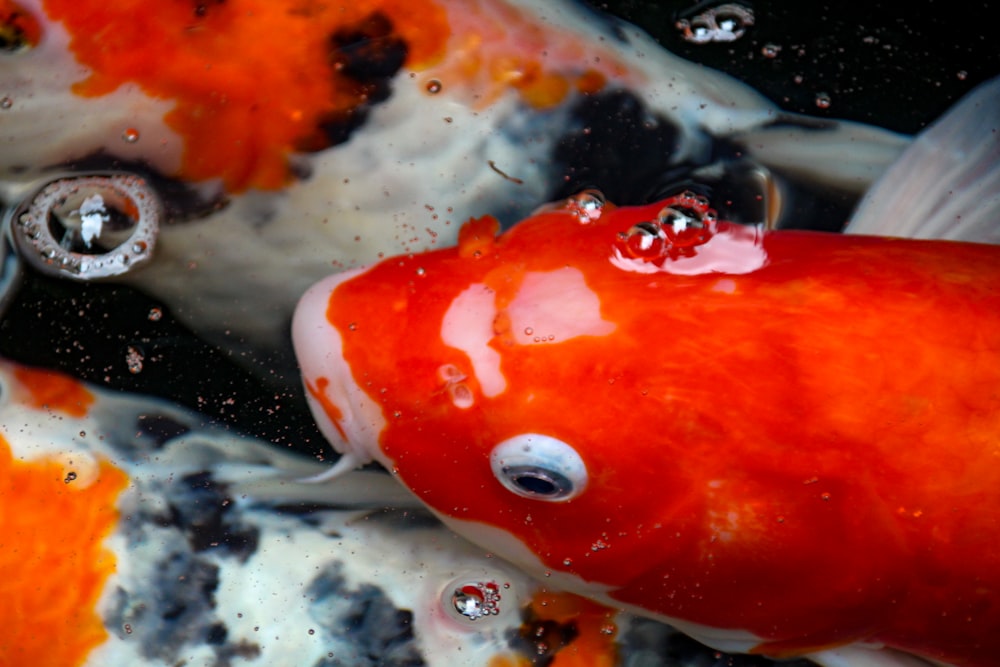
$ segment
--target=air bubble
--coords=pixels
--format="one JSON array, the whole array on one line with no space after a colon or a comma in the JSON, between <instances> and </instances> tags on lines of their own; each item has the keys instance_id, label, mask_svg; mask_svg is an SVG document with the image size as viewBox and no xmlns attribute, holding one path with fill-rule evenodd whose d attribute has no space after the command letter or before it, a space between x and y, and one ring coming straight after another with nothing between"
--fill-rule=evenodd
<instances>
[{"instance_id":1,"label":"air bubble","mask_svg":"<svg viewBox=\"0 0 1000 667\"><path fill-rule=\"evenodd\" d=\"M9 109L13 106L13 102L12 98L6 96L0 99L0 109L5 110Z\"/></svg>"},{"instance_id":2,"label":"air bubble","mask_svg":"<svg viewBox=\"0 0 1000 667\"><path fill-rule=\"evenodd\" d=\"M737 3L727 3L707 10L693 16L682 18L676 22L676 27L686 41L699 44L715 42L731 42L737 40L745 34L747 28L754 24L754 14L750 8Z\"/></svg>"},{"instance_id":3,"label":"air bubble","mask_svg":"<svg viewBox=\"0 0 1000 667\"><path fill-rule=\"evenodd\" d=\"M463 383L455 383L448 386L449 395L454 406L460 409L467 409L473 406L475 401L474 395L471 389Z\"/></svg>"},{"instance_id":4,"label":"air bubble","mask_svg":"<svg viewBox=\"0 0 1000 667\"><path fill-rule=\"evenodd\" d=\"M778 45L771 43L767 43L762 47L761 52L764 57L770 59L776 58L780 52L782 47Z\"/></svg>"},{"instance_id":5,"label":"air bubble","mask_svg":"<svg viewBox=\"0 0 1000 667\"><path fill-rule=\"evenodd\" d=\"M151 308L148 314L148 320L153 322L159 321L162 317L162 309L153 307L155 308Z\"/></svg>"},{"instance_id":6,"label":"air bubble","mask_svg":"<svg viewBox=\"0 0 1000 667\"><path fill-rule=\"evenodd\" d=\"M815 102L816 106L821 109L828 109L831 105L831 100L830 95L824 92L816 93Z\"/></svg>"},{"instance_id":7,"label":"air bubble","mask_svg":"<svg viewBox=\"0 0 1000 667\"><path fill-rule=\"evenodd\" d=\"M467 582L453 587L450 597L450 607L461 617L473 621L489 616L499 614L501 597L498 585L494 582Z\"/></svg>"},{"instance_id":8,"label":"air bubble","mask_svg":"<svg viewBox=\"0 0 1000 667\"><path fill-rule=\"evenodd\" d=\"M601 216L606 203L606 199L603 193L595 189L586 189L575 195L568 198L565 203L564 208L574 213L581 224L589 224L598 220Z\"/></svg>"},{"instance_id":9,"label":"air bubble","mask_svg":"<svg viewBox=\"0 0 1000 667\"><path fill-rule=\"evenodd\" d=\"M126 362L129 372L133 374L139 374L143 369L143 364L144 356L140 348L133 346L127 347Z\"/></svg>"},{"instance_id":10,"label":"air bubble","mask_svg":"<svg viewBox=\"0 0 1000 667\"><path fill-rule=\"evenodd\" d=\"M162 212L159 198L143 178L124 173L107 175L74 175L49 182L19 206L12 218L17 223L12 226L13 237L21 255L35 268L47 274L84 281L122 275L151 260L159 228L159 222Z\"/></svg>"},{"instance_id":11,"label":"air bubble","mask_svg":"<svg viewBox=\"0 0 1000 667\"><path fill-rule=\"evenodd\" d=\"M627 231L620 235L620 240L628 256L639 259L655 259L663 256L666 237L662 230L653 222L642 222L633 226Z\"/></svg>"},{"instance_id":12,"label":"air bubble","mask_svg":"<svg viewBox=\"0 0 1000 667\"><path fill-rule=\"evenodd\" d=\"M138 130L134 128L129 128L124 130L122 134L122 140L129 144L133 144L137 142L140 138L140 134Z\"/></svg>"},{"instance_id":13,"label":"air bubble","mask_svg":"<svg viewBox=\"0 0 1000 667\"><path fill-rule=\"evenodd\" d=\"M425 87L427 92L431 94L436 94L441 91L443 86L439 80L433 79L428 81Z\"/></svg>"}]
</instances>

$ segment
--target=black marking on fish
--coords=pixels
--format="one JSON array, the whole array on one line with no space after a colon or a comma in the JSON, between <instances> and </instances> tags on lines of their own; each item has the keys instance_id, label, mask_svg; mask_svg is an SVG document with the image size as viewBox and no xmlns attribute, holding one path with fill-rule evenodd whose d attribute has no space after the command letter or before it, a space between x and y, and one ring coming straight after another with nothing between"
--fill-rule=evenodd
<instances>
[{"instance_id":1,"label":"black marking on fish","mask_svg":"<svg viewBox=\"0 0 1000 667\"><path fill-rule=\"evenodd\" d=\"M622 665L643 664L688 665L695 667L774 667L775 661L761 656L722 653L651 619L632 618L619 635L619 660ZM783 667L815 667L814 663L801 659L779 663Z\"/></svg>"},{"instance_id":2,"label":"black marking on fish","mask_svg":"<svg viewBox=\"0 0 1000 667\"><path fill-rule=\"evenodd\" d=\"M134 174L145 179L159 195L163 207L165 224L176 224L188 222L209 216L228 206L229 202L220 190L208 196L203 189L196 188L181 180L174 179L163 174L145 161L124 159L101 150L99 150L86 156L56 165L47 170L51 172L122 172Z\"/></svg>"},{"instance_id":3,"label":"black marking on fish","mask_svg":"<svg viewBox=\"0 0 1000 667\"><path fill-rule=\"evenodd\" d=\"M165 490L169 498L171 523L182 529L191 547L195 552L212 551L221 552L245 562L257 549L259 541L259 527L241 522L240 512L233 512L235 505L233 498L227 494L226 486L213 479L211 473L205 472L185 476Z\"/></svg>"},{"instance_id":4,"label":"black marking on fish","mask_svg":"<svg viewBox=\"0 0 1000 667\"><path fill-rule=\"evenodd\" d=\"M413 615L411 611L396 608L383 591L374 585L363 583L356 589L349 588L342 572L342 564L334 563L314 578L305 593L316 602L310 608L311 614L327 634L341 640L352 648L351 655L345 655L342 649L332 656L316 662L314 667L422 667L426 664L417 647L413 631Z\"/></svg>"},{"instance_id":5,"label":"black marking on fish","mask_svg":"<svg viewBox=\"0 0 1000 667\"><path fill-rule=\"evenodd\" d=\"M144 656L168 664L176 663L183 654L185 645L205 643L210 634L218 638L217 622L212 621L216 605L215 594L219 584L219 568L208 560L182 551L173 551L157 563L151 574L152 578L141 587L128 591L119 586L105 618L105 626L115 630L122 639L137 642Z\"/></svg>"},{"instance_id":6,"label":"black marking on fish","mask_svg":"<svg viewBox=\"0 0 1000 667\"><path fill-rule=\"evenodd\" d=\"M573 620L562 623L552 620L544 620L537 618L529 606L522 611L522 624L517 630L511 630L507 641L512 649L528 659L533 667L549 667L555 659L558 652L572 643L579 635L578 625Z\"/></svg>"},{"instance_id":7,"label":"black marking on fish","mask_svg":"<svg viewBox=\"0 0 1000 667\"><path fill-rule=\"evenodd\" d=\"M138 437L149 437L157 448L161 448L173 439L187 434L191 431L191 427L166 414L149 413L139 415L135 424Z\"/></svg>"},{"instance_id":8,"label":"black marking on fish","mask_svg":"<svg viewBox=\"0 0 1000 667\"><path fill-rule=\"evenodd\" d=\"M613 90L595 95L581 97L570 110L569 128L554 145L549 200L558 200L587 188L598 188L610 201L633 205L644 203L649 192L665 180L676 179L711 160L711 152L692 158L679 156L683 130L665 116L653 112L634 94L625 90ZM705 135L706 148L710 139Z\"/></svg>"},{"instance_id":9,"label":"black marking on fish","mask_svg":"<svg viewBox=\"0 0 1000 667\"><path fill-rule=\"evenodd\" d=\"M320 123L319 133L301 141L297 147L302 151L313 152L346 142L355 130L363 125L369 114L371 107L389 98L391 93L391 81L403 66L408 52L408 45L395 30L391 20L382 12L374 12L353 26L339 29L329 37L328 63L331 69L353 82L364 103L345 112L330 115Z\"/></svg>"}]
</instances>

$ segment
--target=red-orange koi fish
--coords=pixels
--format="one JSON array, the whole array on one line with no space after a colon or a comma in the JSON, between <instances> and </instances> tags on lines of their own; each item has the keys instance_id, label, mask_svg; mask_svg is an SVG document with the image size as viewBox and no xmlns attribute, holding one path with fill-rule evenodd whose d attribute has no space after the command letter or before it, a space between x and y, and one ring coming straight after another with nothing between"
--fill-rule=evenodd
<instances>
[{"instance_id":1,"label":"red-orange koi fish","mask_svg":"<svg viewBox=\"0 0 1000 667\"><path fill-rule=\"evenodd\" d=\"M715 648L784 657L807 656L825 665L911 665L913 660L986 667L1000 616L1000 246L985 244L770 230L719 222L705 199L688 192L650 205L618 208L585 191L496 235L499 226L489 216L466 223L457 248L388 259L370 268L333 276L313 287L301 300L292 329L307 389L321 427L344 456L340 469L374 458L390 470L454 530L564 588L668 622ZM974 95L925 139L935 142L983 115L994 129L946 152L914 148L955 166L933 188L960 202L964 186L973 187L992 203L963 219L947 210L937 227L979 230L997 220L997 82ZM879 229L868 221L873 203L859 212L851 230ZM900 169L924 169L905 154ZM900 206L903 221L920 216Z\"/></svg>"}]
</instances>

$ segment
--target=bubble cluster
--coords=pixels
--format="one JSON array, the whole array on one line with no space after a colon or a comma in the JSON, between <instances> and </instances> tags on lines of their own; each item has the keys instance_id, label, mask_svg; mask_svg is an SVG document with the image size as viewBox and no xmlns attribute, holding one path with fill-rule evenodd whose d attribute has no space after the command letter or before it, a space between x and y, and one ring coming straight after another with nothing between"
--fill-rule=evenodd
<instances>
[{"instance_id":1,"label":"bubble cluster","mask_svg":"<svg viewBox=\"0 0 1000 667\"><path fill-rule=\"evenodd\" d=\"M466 619L474 621L484 617L499 614L501 597L499 585L493 581L483 582L476 581L461 584L453 588L450 598L450 607L460 616Z\"/></svg>"},{"instance_id":2,"label":"bubble cluster","mask_svg":"<svg viewBox=\"0 0 1000 667\"><path fill-rule=\"evenodd\" d=\"M660 265L665 261L694 256L698 246L705 244L712 238L717 217L706 198L687 191L679 195L665 200L655 219L638 223L618 234L615 248L622 256Z\"/></svg>"},{"instance_id":3,"label":"bubble cluster","mask_svg":"<svg viewBox=\"0 0 1000 667\"><path fill-rule=\"evenodd\" d=\"M731 42L737 40L745 34L747 27L754 25L754 14L749 7L734 3L726 3L699 13L689 18L682 18L677 21L676 26L685 41L700 44L715 42Z\"/></svg>"},{"instance_id":4,"label":"bubble cluster","mask_svg":"<svg viewBox=\"0 0 1000 667\"><path fill-rule=\"evenodd\" d=\"M444 385L445 390L454 406L460 409L467 409L473 406L475 402L475 397L473 392L464 381L468 379L468 376L453 364L445 364L438 368L438 378Z\"/></svg>"}]
</instances>

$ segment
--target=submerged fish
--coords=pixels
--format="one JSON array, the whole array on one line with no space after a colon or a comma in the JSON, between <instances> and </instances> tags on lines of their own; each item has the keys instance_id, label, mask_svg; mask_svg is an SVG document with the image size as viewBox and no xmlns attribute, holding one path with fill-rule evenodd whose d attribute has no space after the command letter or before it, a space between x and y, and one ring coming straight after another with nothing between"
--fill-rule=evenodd
<instances>
[{"instance_id":1,"label":"submerged fish","mask_svg":"<svg viewBox=\"0 0 1000 667\"><path fill-rule=\"evenodd\" d=\"M600 187L612 196L642 196L704 167L726 168L760 151L769 166L796 169L800 181L822 179L859 192L898 154L907 139L878 129L788 115L735 79L670 55L644 33L575 3L556 0L368 0L343 4L247 0L169 4L51 0L0 0L0 30L4 47L0 72L0 196L20 255L37 270L73 279L113 279L147 290L194 330L227 349L260 352L249 357L272 375L275 355L287 349L287 324L297 299L308 286L334 269L360 266L385 256L449 245L468 216L489 213L509 223L578 187ZM810 149L797 152L790 146L804 139Z\"/></svg>"},{"instance_id":2,"label":"submerged fish","mask_svg":"<svg viewBox=\"0 0 1000 667\"><path fill-rule=\"evenodd\" d=\"M453 529L531 572L574 592L668 622L712 647L781 657L806 656L824 665L995 664L994 637L1000 622L1000 392L1000 245L769 230L720 221L703 198L687 193L651 205L618 208L587 191L538 213L497 237L498 223L488 216L465 224L457 248L399 257L325 279L306 292L296 313L292 332L314 415L343 458L333 473L373 459L385 466ZM862 207L850 230L908 233L925 221L934 235L954 226L959 238L988 238L1000 218L1000 86L998 80L974 93L927 134L935 150L917 145L886 178L908 181L911 189ZM969 189L982 201L970 211L949 209L949 202L970 202Z\"/></svg>"},{"instance_id":3,"label":"submerged fish","mask_svg":"<svg viewBox=\"0 0 1000 667\"><path fill-rule=\"evenodd\" d=\"M630 638L635 619L576 596L550 591L417 511L350 508L351 496L378 497L380 502L406 508L414 499L383 473L357 473L334 508L317 506L319 487L289 480L315 472L317 464L285 454L261 442L204 427L200 416L156 400L102 391L57 373L0 362L0 565L4 572L0 610L0 667L277 665L343 667L453 667L527 667L543 657L550 667L617 666L645 646L657 651L671 640L669 628L642 626L655 640Z\"/></svg>"}]
</instances>

